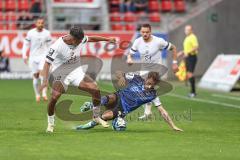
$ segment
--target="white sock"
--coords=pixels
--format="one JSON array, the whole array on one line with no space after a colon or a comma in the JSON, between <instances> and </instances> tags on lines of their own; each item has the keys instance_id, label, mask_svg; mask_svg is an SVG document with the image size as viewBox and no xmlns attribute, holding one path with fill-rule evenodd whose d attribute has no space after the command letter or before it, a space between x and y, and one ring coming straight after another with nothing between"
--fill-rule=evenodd
<instances>
[{"instance_id":1,"label":"white sock","mask_svg":"<svg viewBox=\"0 0 240 160\"><path fill-rule=\"evenodd\" d=\"M42 91L42 97L47 97L47 87L45 87Z\"/></svg>"},{"instance_id":2,"label":"white sock","mask_svg":"<svg viewBox=\"0 0 240 160\"><path fill-rule=\"evenodd\" d=\"M47 95L47 87L45 87L42 91L42 97L46 97ZM44 77L40 76L41 84L43 83L43 78Z\"/></svg>"},{"instance_id":3,"label":"white sock","mask_svg":"<svg viewBox=\"0 0 240 160\"><path fill-rule=\"evenodd\" d=\"M151 107L152 107L152 103L148 103L144 105L145 110L144 111L144 115L148 115L152 114Z\"/></svg>"},{"instance_id":4,"label":"white sock","mask_svg":"<svg viewBox=\"0 0 240 160\"><path fill-rule=\"evenodd\" d=\"M54 125L55 123L54 115L50 116L48 114L48 125Z\"/></svg>"},{"instance_id":5,"label":"white sock","mask_svg":"<svg viewBox=\"0 0 240 160\"><path fill-rule=\"evenodd\" d=\"M93 109L93 117L95 118L100 116L100 106L94 106Z\"/></svg>"},{"instance_id":6,"label":"white sock","mask_svg":"<svg viewBox=\"0 0 240 160\"><path fill-rule=\"evenodd\" d=\"M38 80L40 79L33 77L33 87L35 94L35 96L40 96L40 94L38 90Z\"/></svg>"}]
</instances>

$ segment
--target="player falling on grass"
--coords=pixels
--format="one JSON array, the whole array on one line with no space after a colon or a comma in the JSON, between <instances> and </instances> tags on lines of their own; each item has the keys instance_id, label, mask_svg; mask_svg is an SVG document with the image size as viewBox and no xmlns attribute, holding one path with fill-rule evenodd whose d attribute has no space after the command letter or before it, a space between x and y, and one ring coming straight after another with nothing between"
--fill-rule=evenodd
<instances>
[{"instance_id":1,"label":"player falling on grass","mask_svg":"<svg viewBox=\"0 0 240 160\"><path fill-rule=\"evenodd\" d=\"M23 44L22 52L22 56L25 64L28 64L30 68L33 75L33 88L35 93L36 101L40 103L41 96L40 98L40 93L38 89L39 85L39 81L43 82L43 78L41 74L41 70L43 69L44 61L45 63L46 51L51 43L51 36L50 32L46 29L44 27L44 19L42 18L38 18L35 23L36 27L32 29L28 32ZM45 101L47 101L48 100L47 95L47 88L42 89L42 96ZM28 58L27 53L28 48L30 48L30 53Z\"/></svg>"},{"instance_id":2,"label":"player falling on grass","mask_svg":"<svg viewBox=\"0 0 240 160\"><path fill-rule=\"evenodd\" d=\"M137 75L134 75L131 80L130 78L126 78L124 73L122 72L118 72L116 78L117 76L118 83L120 86L124 86L124 88L119 90L116 92L112 94L106 96L102 96L101 99L101 105L105 106L108 109L102 114L101 118L104 120L111 120L117 117L118 116L124 117L124 116L140 107L140 106L149 102L153 102L154 104L157 108L161 115L173 130L178 131L183 131L183 130L177 127L172 120L165 109L163 107L160 101L155 97L157 97L157 93L155 89L154 88L160 80L159 75L159 73L155 72L149 72L147 78L144 80L141 76ZM98 124L94 121L92 121L84 125L77 126L76 129L79 130L89 129L94 127Z\"/></svg>"},{"instance_id":3,"label":"player falling on grass","mask_svg":"<svg viewBox=\"0 0 240 160\"><path fill-rule=\"evenodd\" d=\"M43 71L44 78L43 85L39 88L41 89L47 86L49 74L49 72L53 73L57 69L62 66L66 65L77 64L80 60L80 54L82 49L86 44L88 42L93 42L106 41L115 43L115 38L108 38L97 36L85 36L83 30L77 26L70 29L70 33L64 36L59 38L55 43L50 46L49 52L46 58ZM83 71L80 65L78 68L72 71L62 70L54 77L58 80L54 81L53 80L51 97L48 104L48 123L47 132L53 132L54 128L54 112L56 103L62 94L66 92L69 85L74 86L81 90L88 92L92 96L92 100L94 105L93 112L93 118L96 123L100 123L104 127L109 127L108 123L104 121L99 117L100 109L100 92L97 87L97 84L87 75Z\"/></svg>"},{"instance_id":4,"label":"player falling on grass","mask_svg":"<svg viewBox=\"0 0 240 160\"><path fill-rule=\"evenodd\" d=\"M148 24L143 24L140 29L141 37L138 38L134 41L127 58L127 63L131 65L131 64L135 63L134 62L132 58L132 55L138 52L140 55L141 63L144 64L161 64L162 62L162 51L165 50L169 50L173 52L173 57L172 68L175 73L178 69L177 60L177 50L175 46L169 42L168 42L161 38L152 35L151 30L151 26ZM152 115L151 109L152 103L150 102L144 105L144 115L138 118L141 119L146 119ZM140 72L140 76L144 74L144 72ZM156 97L157 100L160 97ZM141 67L144 68L144 66Z\"/></svg>"}]
</instances>

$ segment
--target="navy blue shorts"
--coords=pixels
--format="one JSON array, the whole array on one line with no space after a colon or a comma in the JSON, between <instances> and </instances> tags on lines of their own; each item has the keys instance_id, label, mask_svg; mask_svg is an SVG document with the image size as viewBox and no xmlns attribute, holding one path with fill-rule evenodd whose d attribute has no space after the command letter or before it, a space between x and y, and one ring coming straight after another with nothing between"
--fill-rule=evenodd
<instances>
[{"instance_id":1,"label":"navy blue shorts","mask_svg":"<svg viewBox=\"0 0 240 160\"><path fill-rule=\"evenodd\" d=\"M111 110L113 113L113 119L119 116L123 117L126 115L123 114L123 110L121 102L121 99L118 93L116 92L114 93L116 97L116 101L113 107L114 108L108 109Z\"/></svg>"}]
</instances>

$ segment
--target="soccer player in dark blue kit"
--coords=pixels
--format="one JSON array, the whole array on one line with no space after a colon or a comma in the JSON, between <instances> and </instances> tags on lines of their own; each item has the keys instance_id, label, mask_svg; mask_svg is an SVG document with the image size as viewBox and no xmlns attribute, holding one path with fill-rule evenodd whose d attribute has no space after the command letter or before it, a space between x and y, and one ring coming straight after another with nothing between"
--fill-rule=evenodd
<instances>
[{"instance_id":1,"label":"soccer player in dark blue kit","mask_svg":"<svg viewBox=\"0 0 240 160\"><path fill-rule=\"evenodd\" d=\"M119 71L116 75L118 81L118 85L121 86L126 86L122 89L121 89L114 93L106 96L102 96L101 99L101 105L105 106L108 109L103 113L101 118L106 121L111 120L119 116L124 117L124 116L140 107L142 105L149 102L153 101L155 105L158 109L164 119L174 131L184 131L175 125L165 109L163 107L161 103L157 97L157 93L155 89L154 88L156 84L160 81L160 77L158 73L156 72L149 72L147 78L144 80L141 76L137 75L135 75L131 78L126 78L124 73ZM85 129L89 129L94 127L98 124L97 123L93 121L92 121L84 125L81 125L76 127L77 130Z\"/></svg>"}]
</instances>

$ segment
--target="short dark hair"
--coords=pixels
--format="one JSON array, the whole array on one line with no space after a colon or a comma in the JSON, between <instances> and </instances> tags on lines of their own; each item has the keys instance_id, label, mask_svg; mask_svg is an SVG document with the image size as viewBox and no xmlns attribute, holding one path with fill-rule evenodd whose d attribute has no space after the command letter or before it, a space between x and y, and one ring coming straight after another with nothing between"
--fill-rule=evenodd
<instances>
[{"instance_id":1,"label":"short dark hair","mask_svg":"<svg viewBox=\"0 0 240 160\"><path fill-rule=\"evenodd\" d=\"M140 29L143 28L149 28L151 31L151 25L146 23L147 24L142 24L140 28Z\"/></svg>"},{"instance_id":2,"label":"short dark hair","mask_svg":"<svg viewBox=\"0 0 240 160\"><path fill-rule=\"evenodd\" d=\"M160 76L158 72L149 72L147 77L148 79L152 78L156 84L157 83L160 81Z\"/></svg>"},{"instance_id":3,"label":"short dark hair","mask_svg":"<svg viewBox=\"0 0 240 160\"><path fill-rule=\"evenodd\" d=\"M77 39L82 40L84 37L84 33L81 27L79 26L75 26L71 28L70 31L70 35Z\"/></svg>"},{"instance_id":4,"label":"short dark hair","mask_svg":"<svg viewBox=\"0 0 240 160\"><path fill-rule=\"evenodd\" d=\"M37 17L36 16L35 21L42 20L44 20L45 22L45 18L43 17Z\"/></svg>"}]
</instances>

